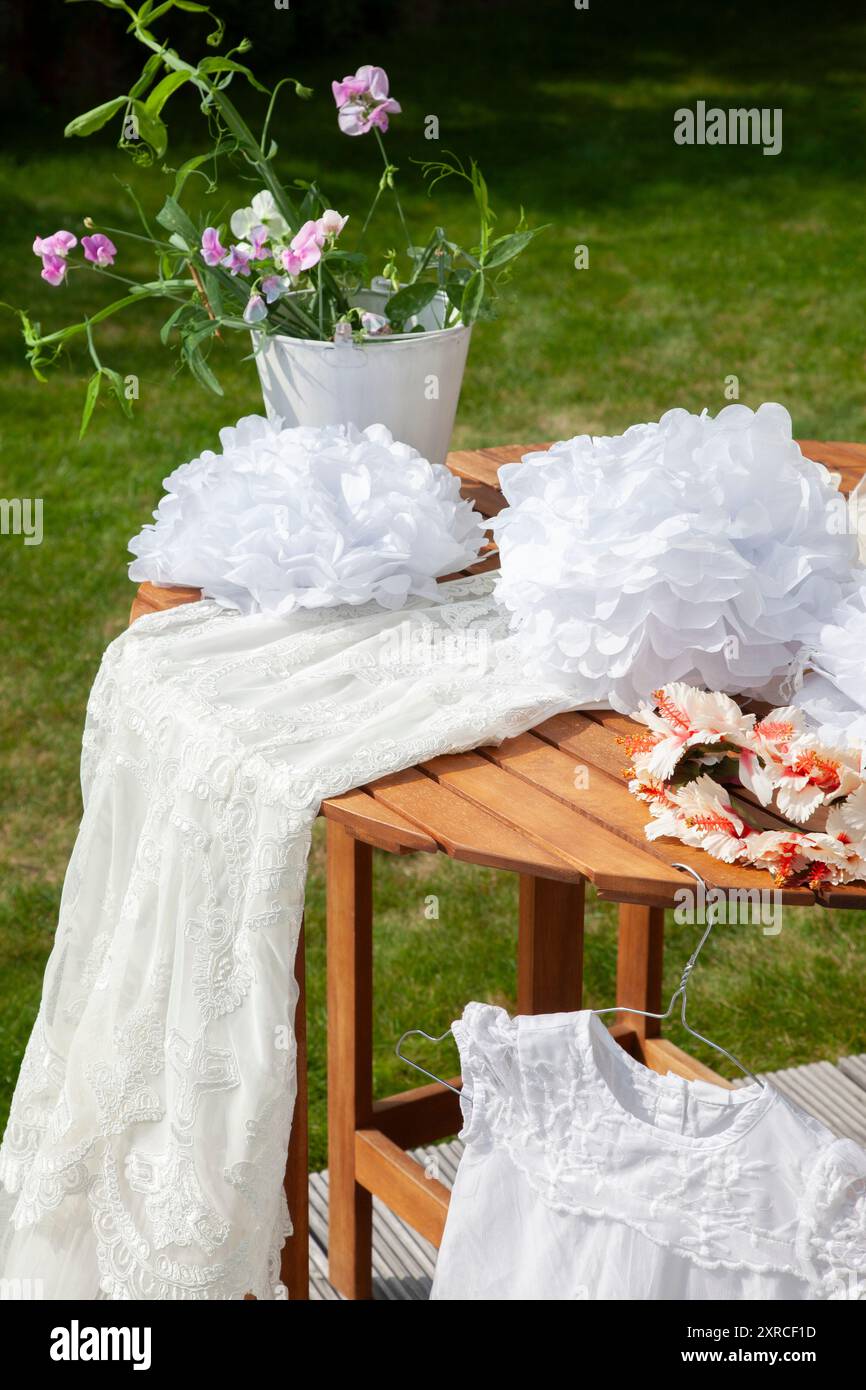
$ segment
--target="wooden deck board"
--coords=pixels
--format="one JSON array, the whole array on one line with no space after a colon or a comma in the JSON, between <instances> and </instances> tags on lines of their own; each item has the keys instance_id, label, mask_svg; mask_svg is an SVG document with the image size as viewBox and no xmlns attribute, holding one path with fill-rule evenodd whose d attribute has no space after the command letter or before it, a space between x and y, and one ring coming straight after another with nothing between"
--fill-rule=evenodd
<instances>
[{"instance_id":1,"label":"wooden deck board","mask_svg":"<svg viewBox=\"0 0 866 1390\"><path fill-rule=\"evenodd\" d=\"M820 1120L839 1137L849 1137L866 1147L866 1054L839 1059L838 1065L825 1061L759 1075L783 1094ZM436 1249L374 1198L373 1207L374 1299L385 1301L422 1301L428 1299L436 1257ZM327 1281L327 1172L310 1175L311 1225L311 1300L316 1301L341 1299ZM463 1147L459 1139L447 1143L412 1150L413 1157L431 1170L444 1185L452 1188Z\"/></svg>"}]
</instances>

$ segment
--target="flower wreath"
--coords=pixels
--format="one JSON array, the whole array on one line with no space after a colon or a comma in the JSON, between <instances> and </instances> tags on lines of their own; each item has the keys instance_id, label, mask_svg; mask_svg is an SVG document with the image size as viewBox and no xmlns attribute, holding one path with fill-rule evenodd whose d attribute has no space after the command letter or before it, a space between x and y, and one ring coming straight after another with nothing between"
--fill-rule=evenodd
<instances>
[{"instance_id":1,"label":"flower wreath","mask_svg":"<svg viewBox=\"0 0 866 1390\"><path fill-rule=\"evenodd\" d=\"M762 718L744 712L729 696L676 682L653 692L654 706L643 704L635 716L648 730L622 739L634 764L627 771L630 792L648 804L652 819L645 829L648 840L670 835L727 863L739 862L768 869L777 886L839 884L866 878L866 778L862 753L823 745L807 725L803 711L795 707L776 708ZM805 828L777 829L760 810L773 804L780 815Z\"/></svg>"}]
</instances>

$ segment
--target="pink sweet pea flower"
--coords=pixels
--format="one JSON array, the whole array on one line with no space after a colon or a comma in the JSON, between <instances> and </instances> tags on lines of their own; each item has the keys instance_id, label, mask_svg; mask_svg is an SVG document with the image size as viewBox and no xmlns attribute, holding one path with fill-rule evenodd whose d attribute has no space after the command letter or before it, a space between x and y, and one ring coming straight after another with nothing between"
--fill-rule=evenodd
<instances>
[{"instance_id":1,"label":"pink sweet pea flower","mask_svg":"<svg viewBox=\"0 0 866 1390\"><path fill-rule=\"evenodd\" d=\"M357 136L367 133L375 127L385 132L388 128L388 113L400 113L401 107L396 101L388 100L373 108L361 102L349 102L338 111L338 123L342 132L350 136Z\"/></svg>"},{"instance_id":2,"label":"pink sweet pea flower","mask_svg":"<svg viewBox=\"0 0 866 1390\"><path fill-rule=\"evenodd\" d=\"M357 76L347 76L342 82L332 81L332 90L337 108L341 107L355 97L361 95L366 89L366 83L360 76L360 70Z\"/></svg>"},{"instance_id":3,"label":"pink sweet pea flower","mask_svg":"<svg viewBox=\"0 0 866 1390\"><path fill-rule=\"evenodd\" d=\"M261 294L253 293L249 299L243 313L243 318L249 325L260 321L267 316L267 307Z\"/></svg>"},{"instance_id":4,"label":"pink sweet pea flower","mask_svg":"<svg viewBox=\"0 0 866 1390\"><path fill-rule=\"evenodd\" d=\"M36 237L33 244L33 253L45 258L49 256L65 258L70 250L77 246L77 239L71 232L60 230L46 238Z\"/></svg>"},{"instance_id":5,"label":"pink sweet pea flower","mask_svg":"<svg viewBox=\"0 0 866 1390\"><path fill-rule=\"evenodd\" d=\"M332 90L338 109L360 95L368 96L373 102L379 102L387 99L389 94L389 80L384 68L372 65L361 65L353 76L348 76L341 82L332 82Z\"/></svg>"},{"instance_id":6,"label":"pink sweet pea flower","mask_svg":"<svg viewBox=\"0 0 866 1390\"><path fill-rule=\"evenodd\" d=\"M82 241L82 246L84 250L85 259L101 267L112 266L118 250L111 240L104 234L97 233L92 236L83 236Z\"/></svg>"},{"instance_id":7,"label":"pink sweet pea flower","mask_svg":"<svg viewBox=\"0 0 866 1390\"><path fill-rule=\"evenodd\" d=\"M269 235L268 229L263 225L255 225L249 233L252 250L251 259L257 261L268 259L270 254L266 245Z\"/></svg>"},{"instance_id":8,"label":"pink sweet pea flower","mask_svg":"<svg viewBox=\"0 0 866 1390\"><path fill-rule=\"evenodd\" d=\"M361 315L361 323L363 328L369 335L374 336L383 334L390 331L390 326L386 318L369 311L364 311Z\"/></svg>"},{"instance_id":9,"label":"pink sweet pea flower","mask_svg":"<svg viewBox=\"0 0 866 1390\"><path fill-rule=\"evenodd\" d=\"M289 288L289 283L285 277L277 275L271 275L263 278L261 282L261 290L264 294L267 304L271 304L280 298Z\"/></svg>"},{"instance_id":10,"label":"pink sweet pea flower","mask_svg":"<svg viewBox=\"0 0 866 1390\"><path fill-rule=\"evenodd\" d=\"M240 275L248 278L251 272L250 263L253 248L247 243L241 242L231 247L223 262L226 267L232 275Z\"/></svg>"},{"instance_id":11,"label":"pink sweet pea flower","mask_svg":"<svg viewBox=\"0 0 866 1390\"><path fill-rule=\"evenodd\" d=\"M378 102L387 99L389 94L389 80L387 74L383 68L372 65L364 65L357 70L356 77L365 82L367 89L374 100Z\"/></svg>"},{"instance_id":12,"label":"pink sweet pea flower","mask_svg":"<svg viewBox=\"0 0 866 1390\"><path fill-rule=\"evenodd\" d=\"M281 259L284 267L290 275L296 276L311 268L321 259L321 246L324 239L317 222L309 219L291 240L290 246L283 251Z\"/></svg>"},{"instance_id":13,"label":"pink sweet pea flower","mask_svg":"<svg viewBox=\"0 0 866 1390\"><path fill-rule=\"evenodd\" d=\"M213 267L221 263L228 254L220 242L217 229L213 227L206 227L202 234L201 255L206 265Z\"/></svg>"},{"instance_id":14,"label":"pink sweet pea flower","mask_svg":"<svg viewBox=\"0 0 866 1390\"><path fill-rule=\"evenodd\" d=\"M335 237L340 234L348 219L348 215L342 216L335 209L327 209L318 220L317 225L320 235L324 238L331 236Z\"/></svg>"},{"instance_id":15,"label":"pink sweet pea flower","mask_svg":"<svg viewBox=\"0 0 866 1390\"><path fill-rule=\"evenodd\" d=\"M42 256L43 264L41 275L50 285L57 286L64 280L67 269L67 263L64 257L53 254L46 254Z\"/></svg>"},{"instance_id":16,"label":"pink sweet pea flower","mask_svg":"<svg viewBox=\"0 0 866 1390\"><path fill-rule=\"evenodd\" d=\"M352 136L361 135L376 127L385 132L388 128L388 115L400 113L402 108L399 103L389 97L389 81L385 69L372 65L362 65L354 75L332 83L332 90L338 110L338 123L343 133Z\"/></svg>"}]
</instances>

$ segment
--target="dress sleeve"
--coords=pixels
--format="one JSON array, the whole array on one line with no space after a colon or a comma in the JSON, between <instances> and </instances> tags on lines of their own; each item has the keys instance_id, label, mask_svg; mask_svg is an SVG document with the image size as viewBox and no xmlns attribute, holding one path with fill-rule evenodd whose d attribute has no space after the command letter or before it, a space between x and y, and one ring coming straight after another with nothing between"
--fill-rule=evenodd
<instances>
[{"instance_id":1,"label":"dress sleeve","mask_svg":"<svg viewBox=\"0 0 866 1390\"><path fill-rule=\"evenodd\" d=\"M842 1139L834 1142L821 1154L808 1182L799 1235L799 1253L815 1299L866 1300L866 1152L852 1140Z\"/></svg>"},{"instance_id":2,"label":"dress sleeve","mask_svg":"<svg viewBox=\"0 0 866 1390\"><path fill-rule=\"evenodd\" d=\"M463 1086L461 1101L464 1123L460 1136L466 1144L479 1145L492 1138L492 1126L505 1110L512 1114L519 1091L515 1023L501 1007L474 1002L467 1005L461 1019L453 1022L452 1031L459 1048Z\"/></svg>"}]
</instances>

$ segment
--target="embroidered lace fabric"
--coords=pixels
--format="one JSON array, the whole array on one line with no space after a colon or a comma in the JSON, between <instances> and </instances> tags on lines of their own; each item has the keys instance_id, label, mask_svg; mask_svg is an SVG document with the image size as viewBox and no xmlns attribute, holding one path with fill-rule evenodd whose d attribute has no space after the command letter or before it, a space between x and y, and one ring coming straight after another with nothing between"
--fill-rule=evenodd
<instances>
[{"instance_id":1,"label":"embroidered lace fabric","mask_svg":"<svg viewBox=\"0 0 866 1390\"><path fill-rule=\"evenodd\" d=\"M840 1139L769 1086L729 1090L651 1072L620 1049L597 1017L589 1012L509 1019L502 1009L475 1003L452 1027L461 1052L465 1150L459 1166L431 1297L438 1300L703 1299L866 1299L866 1153L851 1141Z\"/></svg>"},{"instance_id":2,"label":"embroidered lace fabric","mask_svg":"<svg viewBox=\"0 0 866 1390\"><path fill-rule=\"evenodd\" d=\"M414 599L399 613L344 607L286 617L240 616L207 601L141 619L107 650L89 701L82 756L83 818L69 867L40 1009L24 1059L0 1156L5 1208L2 1272L5 1279L40 1280L44 1298L189 1299L279 1298L279 1252L289 1228L282 1183L294 1095L294 958L300 926L311 828L322 800L431 756L510 736L569 706L561 693L526 679L485 575L444 585L447 602Z\"/></svg>"}]
</instances>

